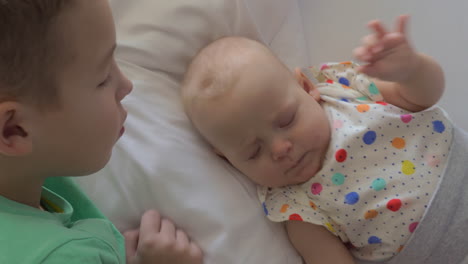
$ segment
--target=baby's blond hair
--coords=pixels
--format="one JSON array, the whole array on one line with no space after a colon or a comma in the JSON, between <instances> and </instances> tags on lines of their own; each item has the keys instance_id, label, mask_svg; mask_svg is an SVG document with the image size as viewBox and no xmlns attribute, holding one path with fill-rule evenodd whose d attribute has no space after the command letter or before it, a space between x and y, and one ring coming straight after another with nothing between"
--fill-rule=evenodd
<instances>
[{"instance_id":1,"label":"baby's blond hair","mask_svg":"<svg viewBox=\"0 0 468 264\"><path fill-rule=\"evenodd\" d=\"M228 94L239 79L242 68L250 62L255 56L264 55L274 58L274 55L262 44L256 41L242 37L223 37L211 43L199 51L190 64L184 78L181 89L182 98L185 110L189 118L193 119L193 114L200 105Z\"/></svg>"}]
</instances>

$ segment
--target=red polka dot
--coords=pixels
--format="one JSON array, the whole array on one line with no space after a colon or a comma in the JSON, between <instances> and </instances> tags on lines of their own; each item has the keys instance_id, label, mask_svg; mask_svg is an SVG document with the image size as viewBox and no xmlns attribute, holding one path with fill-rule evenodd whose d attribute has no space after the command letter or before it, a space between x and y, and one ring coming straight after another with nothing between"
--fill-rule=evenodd
<instances>
[{"instance_id":1,"label":"red polka dot","mask_svg":"<svg viewBox=\"0 0 468 264\"><path fill-rule=\"evenodd\" d=\"M338 162L343 162L345 161L347 157L347 153L345 149L341 149L336 152L335 157Z\"/></svg>"},{"instance_id":2,"label":"red polka dot","mask_svg":"<svg viewBox=\"0 0 468 264\"><path fill-rule=\"evenodd\" d=\"M296 221L303 221L302 217L298 214L292 214L289 216L289 220Z\"/></svg>"},{"instance_id":3,"label":"red polka dot","mask_svg":"<svg viewBox=\"0 0 468 264\"><path fill-rule=\"evenodd\" d=\"M390 200L387 204L387 208L392 211L396 212L397 211L401 208L402 204L401 200L399 199L394 199Z\"/></svg>"},{"instance_id":4,"label":"red polka dot","mask_svg":"<svg viewBox=\"0 0 468 264\"><path fill-rule=\"evenodd\" d=\"M327 79L327 81L325 82L332 84L334 83L333 80Z\"/></svg>"},{"instance_id":5,"label":"red polka dot","mask_svg":"<svg viewBox=\"0 0 468 264\"><path fill-rule=\"evenodd\" d=\"M384 106L389 105L385 102L381 101L376 101L377 104L384 105Z\"/></svg>"}]
</instances>

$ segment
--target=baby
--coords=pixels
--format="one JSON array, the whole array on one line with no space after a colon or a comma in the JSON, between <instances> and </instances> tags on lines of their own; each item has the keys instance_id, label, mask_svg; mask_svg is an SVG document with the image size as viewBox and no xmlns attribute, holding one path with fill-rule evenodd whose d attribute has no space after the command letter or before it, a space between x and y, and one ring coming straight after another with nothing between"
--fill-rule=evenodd
<instances>
[{"instance_id":1,"label":"baby","mask_svg":"<svg viewBox=\"0 0 468 264\"><path fill-rule=\"evenodd\" d=\"M187 114L200 134L208 141L218 155L222 156L259 186L258 195L268 219L278 222L285 221L290 240L307 263L354 263L354 258L364 261L394 261L407 250L409 255L415 257L414 249L408 243L425 216L430 215L430 206L442 184L450 160L455 130L444 111L434 105L442 95L444 88L444 77L440 66L432 59L413 50L405 33L408 16L399 16L396 31L389 31L378 21L369 22L369 26L373 31L354 52L355 57L368 64L359 66L350 62L324 64L318 69L310 68L292 73L262 44L238 36L219 39L200 51L188 69L182 88L182 97ZM427 263L428 255L436 259L437 251L428 252L418 251L414 260L407 257L397 263ZM467 244L466 239L452 243L450 256L458 263L465 257L459 254ZM465 228L467 222L465 213L457 228ZM438 227L434 218L428 221ZM459 162L466 163L466 153L465 158Z\"/></svg>"}]
</instances>

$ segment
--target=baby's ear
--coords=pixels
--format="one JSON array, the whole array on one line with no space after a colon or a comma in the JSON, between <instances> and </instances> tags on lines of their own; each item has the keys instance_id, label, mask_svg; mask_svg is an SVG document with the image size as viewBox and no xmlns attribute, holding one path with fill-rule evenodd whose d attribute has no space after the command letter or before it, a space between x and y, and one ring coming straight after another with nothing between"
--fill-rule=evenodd
<instances>
[{"instance_id":1,"label":"baby's ear","mask_svg":"<svg viewBox=\"0 0 468 264\"><path fill-rule=\"evenodd\" d=\"M320 99L320 94L318 90L314 84L304 75L300 69L301 68L295 68L295 77L301 87L310 95L316 100L319 101Z\"/></svg>"},{"instance_id":2,"label":"baby's ear","mask_svg":"<svg viewBox=\"0 0 468 264\"><path fill-rule=\"evenodd\" d=\"M16 102L2 102L0 105L0 154L11 157L27 155L32 152L32 140L27 127L23 114L24 107L20 104Z\"/></svg>"}]
</instances>

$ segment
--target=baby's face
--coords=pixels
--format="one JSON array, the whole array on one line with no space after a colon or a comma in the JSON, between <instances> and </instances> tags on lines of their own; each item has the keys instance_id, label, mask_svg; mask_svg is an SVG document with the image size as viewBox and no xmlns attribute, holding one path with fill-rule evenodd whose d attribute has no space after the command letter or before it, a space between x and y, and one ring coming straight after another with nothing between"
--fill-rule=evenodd
<instances>
[{"instance_id":1,"label":"baby's face","mask_svg":"<svg viewBox=\"0 0 468 264\"><path fill-rule=\"evenodd\" d=\"M301 83L290 72L285 69L271 65L249 65L243 69L240 79L223 98L210 103L211 110L208 118L201 122L199 127L201 131L213 145L217 151L228 159L230 163L258 184L270 187L277 187L302 183L310 179L320 168L329 143L330 135L329 122L319 102L306 91Z\"/></svg>"}]
</instances>

